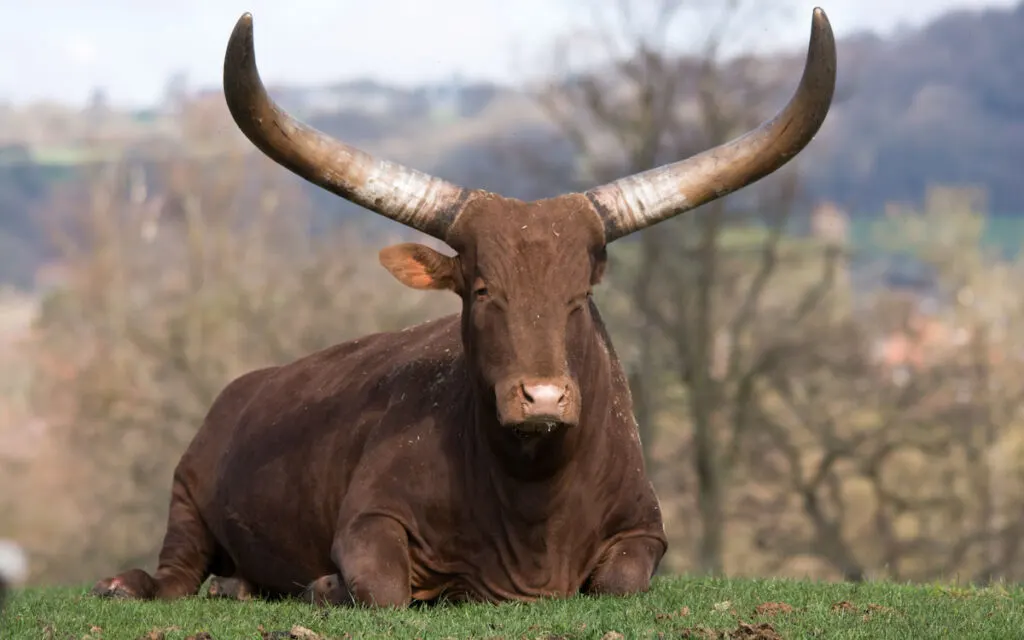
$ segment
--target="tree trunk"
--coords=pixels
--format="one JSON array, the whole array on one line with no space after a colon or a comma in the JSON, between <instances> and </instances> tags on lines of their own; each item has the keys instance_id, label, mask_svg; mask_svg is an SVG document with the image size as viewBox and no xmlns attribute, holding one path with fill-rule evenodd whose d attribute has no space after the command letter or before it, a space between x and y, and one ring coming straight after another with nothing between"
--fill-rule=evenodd
<instances>
[{"instance_id":1,"label":"tree trunk","mask_svg":"<svg viewBox=\"0 0 1024 640\"><path fill-rule=\"evenodd\" d=\"M711 375L711 368L714 351L714 302L713 291L717 277L717 247L724 207L720 200L706 208L701 226L700 257L696 285L691 345L692 362L684 364L690 376L689 393L694 432L694 451L698 483L698 504L702 522L702 533L698 553L699 566L703 574L720 575L724 572L723 550L726 523L724 515L725 481L726 471L718 451L715 427L720 398Z\"/></svg>"},{"instance_id":2,"label":"tree trunk","mask_svg":"<svg viewBox=\"0 0 1024 640\"><path fill-rule=\"evenodd\" d=\"M656 430L653 422L655 410L652 390L655 388L657 367L655 360L654 331L649 327L639 333L638 340L639 361L629 377L634 406L634 412L638 425L645 463L649 474L653 472L652 454L653 450L653 440ZM634 289L638 309L645 310L653 303L651 287L660 258L660 253L655 234L641 234L641 265L637 272Z\"/></svg>"},{"instance_id":3,"label":"tree trunk","mask_svg":"<svg viewBox=\"0 0 1024 640\"><path fill-rule=\"evenodd\" d=\"M697 472L698 496L698 505L702 525L702 529L698 550L698 560L700 572L709 575L721 575L724 571L724 542L725 520L723 510L724 494L723 479L717 462L718 454L713 431L714 427L711 410L706 399L693 396L694 444L695 467Z\"/></svg>"}]
</instances>

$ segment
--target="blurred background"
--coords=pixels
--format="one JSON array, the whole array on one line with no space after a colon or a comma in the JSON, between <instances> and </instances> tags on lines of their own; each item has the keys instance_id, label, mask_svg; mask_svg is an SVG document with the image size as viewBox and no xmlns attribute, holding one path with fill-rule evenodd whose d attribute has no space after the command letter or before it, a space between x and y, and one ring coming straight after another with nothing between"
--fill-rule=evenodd
<instances>
[{"instance_id":1,"label":"blurred background","mask_svg":"<svg viewBox=\"0 0 1024 640\"><path fill-rule=\"evenodd\" d=\"M321 2L316 0L184 0L168 3L2 0L0 75L0 534L27 548L32 584L87 583L130 566L153 567L162 538L172 470L215 395L236 375L373 331L395 329L458 309L454 295L409 291L378 266L376 251L412 232L312 187L260 156L229 119L220 88L224 46L239 14L253 11L258 64L274 99L300 119L373 153L462 184L529 200L584 188L699 152L751 129L783 105L800 79L814 2L776 0L586 0ZM1024 3L993 0L820 0L838 36L839 88L821 133L795 161L753 187L612 245L610 275L596 294L630 378L650 472L663 504L671 546L662 571L858 580L971 581L1018 580L1024 573L1024 264Z\"/></svg>"}]
</instances>

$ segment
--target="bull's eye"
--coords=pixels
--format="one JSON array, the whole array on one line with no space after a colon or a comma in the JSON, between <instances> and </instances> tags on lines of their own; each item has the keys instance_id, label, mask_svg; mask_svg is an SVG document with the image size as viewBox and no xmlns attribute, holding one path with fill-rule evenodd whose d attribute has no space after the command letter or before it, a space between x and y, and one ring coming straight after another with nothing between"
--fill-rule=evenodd
<instances>
[{"instance_id":1,"label":"bull's eye","mask_svg":"<svg viewBox=\"0 0 1024 640\"><path fill-rule=\"evenodd\" d=\"M478 301L483 300L489 297L489 292L486 283L483 278L478 276L474 279L473 286L473 292L474 296Z\"/></svg>"},{"instance_id":2,"label":"bull's eye","mask_svg":"<svg viewBox=\"0 0 1024 640\"><path fill-rule=\"evenodd\" d=\"M587 301L589 297L589 291L584 297L580 298L576 298L571 301L569 305L570 309L570 314L575 314L583 310L586 305Z\"/></svg>"}]
</instances>

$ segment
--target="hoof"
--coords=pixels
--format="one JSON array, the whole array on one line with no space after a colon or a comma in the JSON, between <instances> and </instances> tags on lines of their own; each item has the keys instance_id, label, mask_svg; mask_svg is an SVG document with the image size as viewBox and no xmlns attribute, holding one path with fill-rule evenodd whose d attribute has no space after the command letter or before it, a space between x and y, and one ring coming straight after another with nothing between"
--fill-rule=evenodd
<instances>
[{"instance_id":1,"label":"hoof","mask_svg":"<svg viewBox=\"0 0 1024 640\"><path fill-rule=\"evenodd\" d=\"M215 577L211 579L207 594L210 598L219 598L239 600L249 600L253 598L253 590L250 586L247 581L239 578L231 578Z\"/></svg>"},{"instance_id":2,"label":"hoof","mask_svg":"<svg viewBox=\"0 0 1024 640\"><path fill-rule=\"evenodd\" d=\"M309 584L306 588L305 595L308 602L318 605L341 605L351 602L350 593L338 574L331 574L320 577Z\"/></svg>"},{"instance_id":3,"label":"hoof","mask_svg":"<svg viewBox=\"0 0 1024 640\"><path fill-rule=\"evenodd\" d=\"M97 582L91 590L89 595L104 598L149 600L153 598L156 590L156 585L153 579L144 570L135 569L117 576Z\"/></svg>"}]
</instances>

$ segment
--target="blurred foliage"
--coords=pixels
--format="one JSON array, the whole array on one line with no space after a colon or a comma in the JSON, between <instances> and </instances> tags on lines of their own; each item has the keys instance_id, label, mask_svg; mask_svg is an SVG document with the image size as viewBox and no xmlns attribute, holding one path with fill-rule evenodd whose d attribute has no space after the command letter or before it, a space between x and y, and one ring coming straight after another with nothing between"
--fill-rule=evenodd
<instances>
[{"instance_id":1,"label":"blurred foliage","mask_svg":"<svg viewBox=\"0 0 1024 640\"><path fill-rule=\"evenodd\" d=\"M1019 43L1024 38L1024 5L950 12L929 24L884 37L861 33L838 40L839 69L836 101L815 145L804 152L803 182L810 195L839 202L862 218L879 214L890 201L920 204L923 193L934 183L978 186L989 193L991 211L1017 220L992 238L1017 249L1023 237L1024 194L1018 174L1024 160L1024 70ZM518 197L550 196L573 182L565 168L575 162L565 137L521 107L524 87L469 82L433 84L404 88L368 80L313 87L273 87L274 96L288 109L305 107L312 125L328 133L457 182ZM637 53L628 38L657 26L698 53L692 57L660 60L677 80L660 86L675 108L692 112L700 97L703 59L710 41L723 38L770 38L782 15L793 24L803 24L809 16L788 0L706 3L675 0L635 3L594 0L577 5L580 17L603 5L604 25L618 31L614 40L580 30L565 42L556 72L566 72L565 91L600 89L608 97L627 96L613 80L641 67L634 58L612 60L599 74L604 81L587 85L568 63L598 48L622 44L619 54ZM89 150L73 147L96 133L87 113L68 110L58 116L44 108L34 114L0 115L0 127L11 140L33 132L48 141L31 152L17 146L0 147L0 236L11 236L22 244L20 259L0 262L0 281L31 286L31 268L49 257L49 248L33 222L41 198L81 169ZM799 48L773 57L724 60L719 74L730 84L749 87L751 79L763 78L765 93L755 97L770 111L784 103L799 78L804 52ZM316 205L315 217L328 223L363 219L358 208L304 183L302 190ZM114 114L133 125L154 119L144 137L160 135L153 112ZM659 19L665 8L680 7L682 20ZM699 147L703 132L696 124L686 132ZM529 76L552 72L546 64L532 64ZM611 146L599 155L614 160L624 148ZM620 6L631 10L628 25L615 16ZM515 154L498 152L494 144L520 147ZM647 48L657 54L661 43L652 37ZM751 103L751 96L736 99L740 105ZM145 141L132 139L131 146L144 146Z\"/></svg>"}]
</instances>

